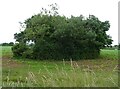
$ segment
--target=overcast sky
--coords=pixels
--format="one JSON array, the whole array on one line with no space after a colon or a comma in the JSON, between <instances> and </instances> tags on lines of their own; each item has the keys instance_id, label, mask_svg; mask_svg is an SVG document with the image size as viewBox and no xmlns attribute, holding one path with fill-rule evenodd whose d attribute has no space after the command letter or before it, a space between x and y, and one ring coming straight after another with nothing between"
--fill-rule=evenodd
<instances>
[{"instance_id":1,"label":"overcast sky","mask_svg":"<svg viewBox=\"0 0 120 89\"><path fill-rule=\"evenodd\" d=\"M23 21L35 14L39 13L42 7L47 8L49 4L57 3L59 7L59 13L62 15L69 16L73 15L74 16L78 16L82 14L83 16L87 17L90 15L88 14L94 15L100 19L102 21L109 20L111 25L110 30L106 33L109 34L111 36L114 41L113 44L118 44L118 1L120 0L1 0L0 3L0 43L5 42L11 42L11 41L15 42L14 37L14 33L19 32L20 28L20 26L19 22L25 22Z\"/></svg>"}]
</instances>

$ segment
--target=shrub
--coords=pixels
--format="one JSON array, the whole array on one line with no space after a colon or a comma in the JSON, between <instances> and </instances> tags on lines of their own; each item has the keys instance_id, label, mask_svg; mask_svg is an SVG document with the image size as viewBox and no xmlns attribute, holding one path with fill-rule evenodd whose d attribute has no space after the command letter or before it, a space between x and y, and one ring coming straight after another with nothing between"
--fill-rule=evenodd
<instances>
[{"instance_id":1,"label":"shrub","mask_svg":"<svg viewBox=\"0 0 120 89\"><path fill-rule=\"evenodd\" d=\"M22 56L21 57L26 54L24 53L27 53L28 49L27 45L26 45L23 43L16 43L12 48L13 56L18 57Z\"/></svg>"},{"instance_id":2,"label":"shrub","mask_svg":"<svg viewBox=\"0 0 120 89\"><path fill-rule=\"evenodd\" d=\"M52 5L50 6L52 6L54 14L46 11L46 9L44 14L42 13L33 16L25 21L24 23L26 26L25 30L19 33L17 33L14 35L17 42L18 40L19 44L14 45L13 48L13 54L17 56L22 56L26 58L41 59L64 59L68 60L71 59L71 58L76 60L79 59L95 58L99 56L100 50L100 48L104 47L106 45L111 45L112 41L111 37L105 33L108 31L110 26L109 21L101 22L98 18L93 15L89 15L89 16L86 20L82 15L77 17L71 16L70 18L64 17L66 16L61 16L56 13L57 8ZM27 42L30 42L31 40L34 44L33 48L29 45L27 45Z\"/></svg>"}]
</instances>

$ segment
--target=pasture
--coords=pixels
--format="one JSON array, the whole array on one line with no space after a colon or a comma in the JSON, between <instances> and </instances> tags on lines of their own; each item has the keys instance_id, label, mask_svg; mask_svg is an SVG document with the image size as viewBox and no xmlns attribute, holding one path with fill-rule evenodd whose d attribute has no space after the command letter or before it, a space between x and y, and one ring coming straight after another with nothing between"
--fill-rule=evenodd
<instances>
[{"instance_id":1,"label":"pasture","mask_svg":"<svg viewBox=\"0 0 120 89\"><path fill-rule=\"evenodd\" d=\"M55 61L51 60L51 61L46 60L42 61L38 60L22 59L17 59L12 57L11 47L9 46L5 46L1 48L2 53L1 58L2 56L2 86L5 87L48 87L118 87L118 50L101 50L100 58L96 59L83 60L75 61L72 60L68 61Z\"/></svg>"}]
</instances>

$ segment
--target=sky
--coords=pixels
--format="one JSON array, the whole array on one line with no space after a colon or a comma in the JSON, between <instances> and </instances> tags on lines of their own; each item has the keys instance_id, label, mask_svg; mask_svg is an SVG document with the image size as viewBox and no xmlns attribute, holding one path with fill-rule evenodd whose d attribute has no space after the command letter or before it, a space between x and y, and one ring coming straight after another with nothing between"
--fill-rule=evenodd
<instances>
[{"instance_id":1,"label":"sky","mask_svg":"<svg viewBox=\"0 0 120 89\"><path fill-rule=\"evenodd\" d=\"M106 33L111 36L112 36L113 41L113 45L118 44L118 1L120 0L0 0L0 43L7 42L15 42L14 35L15 33L19 33L21 28L19 22L24 22L26 19L31 17L31 16L39 13L42 7L44 8L48 8L48 5L56 3L58 4L59 8L58 12L62 15L69 16L73 15L74 16L78 16L82 15L86 17L87 17L90 15L94 15L100 19L98 20L104 21L108 20L109 21L111 26L108 32Z\"/></svg>"}]
</instances>

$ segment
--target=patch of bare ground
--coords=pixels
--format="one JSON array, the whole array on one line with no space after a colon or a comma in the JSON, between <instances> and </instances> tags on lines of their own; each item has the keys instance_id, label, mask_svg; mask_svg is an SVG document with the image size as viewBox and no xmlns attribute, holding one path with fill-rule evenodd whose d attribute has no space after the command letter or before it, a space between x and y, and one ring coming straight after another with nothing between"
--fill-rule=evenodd
<instances>
[{"instance_id":1,"label":"patch of bare ground","mask_svg":"<svg viewBox=\"0 0 120 89\"><path fill-rule=\"evenodd\" d=\"M3 67L8 68L13 68L20 67L24 65L23 63L19 62L16 60L14 60L10 58L2 58L2 67L5 68Z\"/></svg>"}]
</instances>

